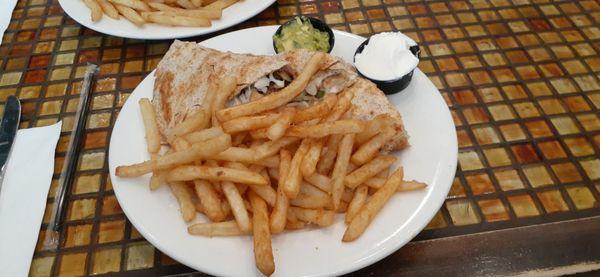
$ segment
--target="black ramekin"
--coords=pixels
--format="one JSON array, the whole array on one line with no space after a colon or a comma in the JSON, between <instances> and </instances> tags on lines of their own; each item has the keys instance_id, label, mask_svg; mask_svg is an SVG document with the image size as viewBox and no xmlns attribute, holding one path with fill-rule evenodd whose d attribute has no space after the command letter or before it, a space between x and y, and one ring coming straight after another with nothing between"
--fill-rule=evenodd
<instances>
[{"instance_id":1,"label":"black ramekin","mask_svg":"<svg viewBox=\"0 0 600 277\"><path fill-rule=\"evenodd\" d=\"M376 84L378 88L386 94L394 94L399 92L406 88L409 84L411 80L413 75L414 69L407 74L399 78L391 80L378 80L370 78L365 75L357 68L356 69L359 75L371 81ZM369 43L370 38L361 43L357 49L354 55L353 62L357 54L362 53L365 47ZM418 45L409 47L409 49L413 55L420 59L420 49Z\"/></svg>"},{"instance_id":2,"label":"black ramekin","mask_svg":"<svg viewBox=\"0 0 600 277\"><path fill-rule=\"evenodd\" d=\"M307 18L310 22L312 26L316 29L320 31L327 32L329 35L329 47L327 53L329 53L332 51L335 41L335 37L333 32L331 28L325 23L318 19L312 17L302 16L297 16L282 24L276 31L274 35L279 35L281 32L283 27L291 23L296 20L296 17ZM276 47L275 42L273 39L273 47L276 53L279 53Z\"/></svg>"}]
</instances>

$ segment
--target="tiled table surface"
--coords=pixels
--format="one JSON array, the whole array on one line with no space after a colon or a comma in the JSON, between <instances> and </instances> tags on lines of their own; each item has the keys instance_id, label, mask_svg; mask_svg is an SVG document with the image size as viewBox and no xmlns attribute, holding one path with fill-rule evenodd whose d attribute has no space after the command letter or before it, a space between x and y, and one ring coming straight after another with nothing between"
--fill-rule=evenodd
<instances>
[{"instance_id":1,"label":"tiled table surface","mask_svg":"<svg viewBox=\"0 0 600 277\"><path fill-rule=\"evenodd\" d=\"M279 23L294 15L303 14L319 17L335 28L362 35L391 30L401 30L422 45L422 59L419 66L439 89L451 110L456 125L459 144L459 167L451 191L442 209L416 240L425 240L490 230L505 229L600 215L600 2L595 0L575 1L515 0L431 1L369 0L306 0L300 1L280 0L258 16L231 29ZM62 233L58 249L43 249L39 244L31 268L31 276L97 274L113 272L129 272L161 274L190 271L157 250L140 236L123 214L112 191L107 169L107 151L111 130L120 108L136 85L154 68L172 41L145 41L125 39L103 35L82 27L64 14L57 1L27 0L19 2L0 48L0 102L10 95L18 95L23 103L22 128L47 125L63 119L63 129L56 157L56 174L60 170L78 99L77 95L86 61L101 64L85 135L84 150L80 157L76 181L70 194L66 228ZM51 210L56 184L55 178L49 197L47 211ZM42 241L48 217L47 213L39 241ZM198 41L207 37L191 38Z\"/></svg>"}]
</instances>

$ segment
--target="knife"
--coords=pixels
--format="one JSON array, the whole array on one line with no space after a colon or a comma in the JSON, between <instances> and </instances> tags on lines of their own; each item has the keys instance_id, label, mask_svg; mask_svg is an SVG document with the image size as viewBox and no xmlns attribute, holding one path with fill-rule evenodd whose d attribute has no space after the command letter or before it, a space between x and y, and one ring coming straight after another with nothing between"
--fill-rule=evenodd
<instances>
[{"instance_id":1,"label":"knife","mask_svg":"<svg viewBox=\"0 0 600 277\"><path fill-rule=\"evenodd\" d=\"M1 189L2 183L6 169L6 163L9 157L16 134L19 126L21 111L21 107L19 99L15 96L9 96L5 104L3 117L0 123L0 164L1 168L0 175L0 193Z\"/></svg>"}]
</instances>

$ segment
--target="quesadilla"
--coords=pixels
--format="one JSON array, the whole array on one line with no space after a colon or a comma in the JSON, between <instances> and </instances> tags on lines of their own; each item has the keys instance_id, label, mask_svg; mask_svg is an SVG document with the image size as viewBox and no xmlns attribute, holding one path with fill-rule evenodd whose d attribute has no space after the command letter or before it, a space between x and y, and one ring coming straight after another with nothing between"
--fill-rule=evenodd
<instances>
[{"instance_id":1,"label":"quesadilla","mask_svg":"<svg viewBox=\"0 0 600 277\"><path fill-rule=\"evenodd\" d=\"M256 95L263 95L276 92L285 86L296 77L313 54L305 50L297 50L275 55L266 55L262 56L218 51L204 47L192 42L184 42L176 40L158 65L155 74L155 78L153 105L156 111L159 130L163 137L170 137L173 127L202 107L204 98L219 81L219 77L228 75L237 77L237 85L227 105L232 106L249 102ZM353 106L347 115L351 118L367 120L381 114L388 114L393 120L396 134L392 140L385 145L382 151L386 152L403 148L408 145L407 136L402 123L401 115L380 90L371 82L358 76L353 66L332 55L327 55L320 69L311 79L303 92L288 104L292 106L309 106L318 101L327 93L339 93L345 90L354 91Z\"/></svg>"}]
</instances>

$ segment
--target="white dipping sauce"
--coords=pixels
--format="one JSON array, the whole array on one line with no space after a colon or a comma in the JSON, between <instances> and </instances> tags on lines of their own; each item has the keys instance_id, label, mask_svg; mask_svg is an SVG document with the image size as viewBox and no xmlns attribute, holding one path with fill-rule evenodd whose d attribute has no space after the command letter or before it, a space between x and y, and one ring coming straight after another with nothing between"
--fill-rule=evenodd
<instances>
[{"instance_id":1,"label":"white dipping sauce","mask_svg":"<svg viewBox=\"0 0 600 277\"><path fill-rule=\"evenodd\" d=\"M384 32L372 36L362 52L355 56L355 66L362 74L372 79L384 81L397 79L411 72L418 65L419 59L409 51L409 47L417 45L416 42L404 34L391 32Z\"/></svg>"}]
</instances>

